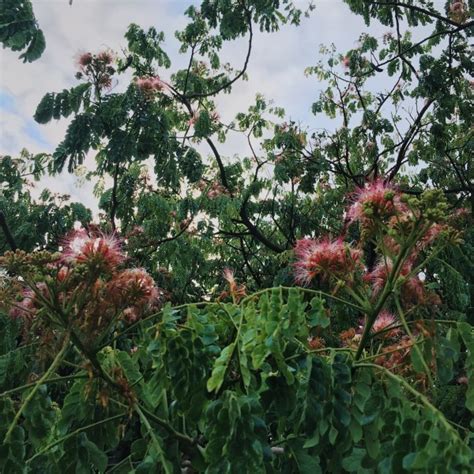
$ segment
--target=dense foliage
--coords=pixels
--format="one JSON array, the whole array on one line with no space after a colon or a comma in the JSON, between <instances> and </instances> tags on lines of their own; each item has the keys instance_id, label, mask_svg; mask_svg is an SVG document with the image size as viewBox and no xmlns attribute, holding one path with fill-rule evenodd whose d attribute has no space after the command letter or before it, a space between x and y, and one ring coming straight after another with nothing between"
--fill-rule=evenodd
<instances>
[{"instance_id":1,"label":"dense foliage","mask_svg":"<svg viewBox=\"0 0 474 474\"><path fill-rule=\"evenodd\" d=\"M285 119L285 112L259 94L250 108L226 123L219 115L219 95L246 77L256 27L275 36L283 23L297 24L325 11L311 5L303 12L290 1L243 0L236 2L203 0L200 7L187 9L188 25L176 34L189 67L170 73L171 59L163 49L164 33L131 24L125 35L129 48L122 56L111 51L83 52L77 57L75 88L45 94L34 115L39 124L70 117L67 133L52 155L3 157L0 166L0 441L0 466L4 472L362 472L471 472L474 468L474 335L472 314L474 290L472 87L472 2L449 0L439 9L427 0L388 1L344 0L354 14L390 28L380 39L363 32L355 49L339 54L333 46L321 48L321 61L305 71L322 88L319 97L307 99L314 114L332 119L333 127L316 130ZM94 179L101 212L96 218L81 204L47 190L33 198L31 179L84 169ZM2 4L0 17L14 18L1 25L1 42L17 51L28 45L24 60L36 60L43 48L29 1L14 10ZM222 61L220 53L224 43L242 37L249 41L240 70ZM249 149L245 156L223 156L229 136L238 135ZM14 20L28 13L30 23Z\"/></svg>"}]
</instances>

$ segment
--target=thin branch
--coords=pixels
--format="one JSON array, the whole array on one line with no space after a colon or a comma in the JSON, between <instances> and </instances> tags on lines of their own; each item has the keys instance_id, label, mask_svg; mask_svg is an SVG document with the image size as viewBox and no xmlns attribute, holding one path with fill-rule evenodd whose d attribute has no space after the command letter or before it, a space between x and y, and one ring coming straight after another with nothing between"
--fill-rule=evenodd
<instances>
[{"instance_id":1,"label":"thin branch","mask_svg":"<svg viewBox=\"0 0 474 474\"><path fill-rule=\"evenodd\" d=\"M392 167L387 181L392 181L400 169L403 163L405 156L407 150L414 138L421 124L422 119L424 115L434 101L434 99L430 98L419 112L418 115L408 131L401 145L397 158L395 165Z\"/></svg>"},{"instance_id":2,"label":"thin branch","mask_svg":"<svg viewBox=\"0 0 474 474\"><path fill-rule=\"evenodd\" d=\"M242 70L231 80L211 92L203 93L195 93L187 96L188 99L203 98L215 95L221 91L229 87L241 78L245 73L247 69L251 54L252 49L253 33L251 16L250 11L246 9L248 25L249 33L249 37L247 54L244 63Z\"/></svg>"},{"instance_id":3,"label":"thin branch","mask_svg":"<svg viewBox=\"0 0 474 474\"><path fill-rule=\"evenodd\" d=\"M420 13L429 17L434 18L442 22L450 24L450 25L458 27L459 23L456 22L433 11L423 8L419 6L402 2L388 1L384 2L376 2L372 1L370 2L372 5L385 6L389 6L405 8ZM474 24L474 22L470 22L468 23Z\"/></svg>"},{"instance_id":4,"label":"thin branch","mask_svg":"<svg viewBox=\"0 0 474 474\"><path fill-rule=\"evenodd\" d=\"M2 210L1 212L0 210L0 226L5 236L5 238L10 247L13 251L17 250L17 245L7 223L5 215Z\"/></svg>"},{"instance_id":5,"label":"thin branch","mask_svg":"<svg viewBox=\"0 0 474 474\"><path fill-rule=\"evenodd\" d=\"M117 210L118 205L117 192L118 182L119 164L117 163L114 170L113 179L113 185L111 197L111 206L110 215L112 230L115 231L116 229L115 218Z\"/></svg>"},{"instance_id":6,"label":"thin branch","mask_svg":"<svg viewBox=\"0 0 474 474\"><path fill-rule=\"evenodd\" d=\"M19 409L14 418L10 424L4 439L4 443L8 443L13 431L17 424L23 412L26 408L35 395L39 388L50 376L59 364L64 356L69 345L70 338L70 334L68 332L64 338L63 343L61 349L56 356L48 369L38 381L36 381L35 386L22 403Z\"/></svg>"}]
</instances>

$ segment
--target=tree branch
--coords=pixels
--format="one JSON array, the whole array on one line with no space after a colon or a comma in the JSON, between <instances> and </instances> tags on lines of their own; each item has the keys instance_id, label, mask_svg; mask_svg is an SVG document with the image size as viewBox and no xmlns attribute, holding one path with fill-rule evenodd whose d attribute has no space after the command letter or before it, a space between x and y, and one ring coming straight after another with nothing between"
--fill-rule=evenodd
<instances>
[{"instance_id":1,"label":"tree branch","mask_svg":"<svg viewBox=\"0 0 474 474\"><path fill-rule=\"evenodd\" d=\"M242 77L245 73L247 69L251 54L252 49L253 33L251 16L250 11L246 8L247 15L249 34L248 48L247 53L242 70L231 80L225 84L222 85L216 89L211 92L203 93L198 93L190 94L187 99L204 98L212 96L229 87Z\"/></svg>"},{"instance_id":2,"label":"tree branch","mask_svg":"<svg viewBox=\"0 0 474 474\"><path fill-rule=\"evenodd\" d=\"M1 212L0 210L0 226L5 236L5 238L10 247L13 251L17 250L17 246L13 236L6 221L6 219L5 215L2 210Z\"/></svg>"},{"instance_id":3,"label":"tree branch","mask_svg":"<svg viewBox=\"0 0 474 474\"><path fill-rule=\"evenodd\" d=\"M384 6L389 6L405 8L419 13L438 20L442 22L450 24L450 25L458 27L459 23L456 22L433 11L425 9L419 6L402 2L390 1L381 2L375 1L369 2L373 5Z\"/></svg>"},{"instance_id":4,"label":"tree branch","mask_svg":"<svg viewBox=\"0 0 474 474\"><path fill-rule=\"evenodd\" d=\"M414 122L408 131L401 145L397 158L395 165L392 167L387 181L392 181L402 166L403 162L406 152L417 132L421 123L422 118L434 101L435 100L430 98L425 104L418 114Z\"/></svg>"}]
</instances>

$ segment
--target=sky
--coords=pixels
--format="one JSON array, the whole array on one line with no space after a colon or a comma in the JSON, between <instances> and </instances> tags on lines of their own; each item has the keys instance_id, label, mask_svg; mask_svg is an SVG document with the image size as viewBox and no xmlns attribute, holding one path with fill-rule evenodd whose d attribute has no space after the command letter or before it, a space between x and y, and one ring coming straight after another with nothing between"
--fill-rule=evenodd
<instances>
[{"instance_id":1,"label":"sky","mask_svg":"<svg viewBox=\"0 0 474 474\"><path fill-rule=\"evenodd\" d=\"M33 63L24 63L18 59L18 53L0 49L0 155L16 156L24 147L33 153L52 152L64 136L69 120L53 121L46 125L39 125L32 118L38 103L47 92L59 91L76 85L74 61L79 52L109 49L119 52L127 46L123 35L132 21L144 28L152 26L164 32L166 39L164 46L172 61L172 70L163 73L164 78L173 71L187 64L187 57L178 54L178 44L174 37L174 32L184 27L187 22L184 12L191 3L200 4L192 0L74 0L70 6L68 0L32 0L36 18L46 37L46 49L41 58ZM299 28L288 24L276 33L255 35L252 54L248 69L249 81L238 81L230 94L221 95L218 100L218 110L223 121L230 121L238 111L246 111L258 92L286 110L287 117L315 128L322 126L310 112L311 103L318 97L321 86L314 77L308 79L304 74L305 68L319 62L319 45L334 43L340 52L354 47L360 34L366 31L362 18L351 13L347 5L339 0L316 0L316 9L309 19L303 19ZM78 182L77 176L64 173L59 177L45 178L41 184L50 187L55 191L70 194L73 199L95 208L96 200L92 195L93 183ZM221 58L239 69L246 54L246 38L231 43L224 48ZM369 32L374 35L383 34L387 29L381 26L373 26ZM230 142L227 146L228 153L239 152L239 144ZM301 7L306 5L307 1L300 1Z\"/></svg>"}]
</instances>

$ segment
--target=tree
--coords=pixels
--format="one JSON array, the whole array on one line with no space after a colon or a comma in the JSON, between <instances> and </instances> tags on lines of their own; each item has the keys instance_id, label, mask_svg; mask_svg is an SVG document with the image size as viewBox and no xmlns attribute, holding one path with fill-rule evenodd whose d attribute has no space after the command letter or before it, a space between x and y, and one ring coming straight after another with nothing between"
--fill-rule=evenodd
<instances>
[{"instance_id":1,"label":"tree","mask_svg":"<svg viewBox=\"0 0 474 474\"><path fill-rule=\"evenodd\" d=\"M164 33L131 25L126 33L128 49L122 58L109 51L82 53L76 66L77 87L44 96L34 116L38 123L72 116L68 131L49 161L50 172L74 171L92 152L96 165L88 174L99 179L100 208L104 213L101 224L71 233L62 243L40 230L34 243L14 244L25 251L46 247L47 251L6 253L3 258L6 333L0 373L5 386L2 398L4 469L56 470L75 467L84 471L197 472L467 472L472 469L473 353L472 309L473 203L472 172L472 56L467 45L472 33L471 6L456 0L437 10L431 2L345 1L354 13L394 29L380 38L362 33L357 47L340 55L333 46L322 49L325 59L305 71L324 85L311 110L334 119L334 127L316 132L285 119L285 112L257 94L254 104L228 124L222 123L216 106L219 93L232 93L233 84L247 75L255 27L274 35L285 21L298 25L304 13L288 1L202 1L200 8L188 8L189 24L176 35L190 62L165 82L162 71L172 65L162 46ZM221 63L220 52L224 42L243 36L249 41L238 70ZM220 151L230 131L240 133L248 145L248 156L231 159ZM76 220L91 221L85 209L60 209L57 228L66 231ZM122 93L110 88L127 71L134 76ZM378 77L392 83L386 90L373 90ZM28 380L31 370L38 374L38 381ZM29 370L33 354L42 355Z\"/></svg>"}]
</instances>

